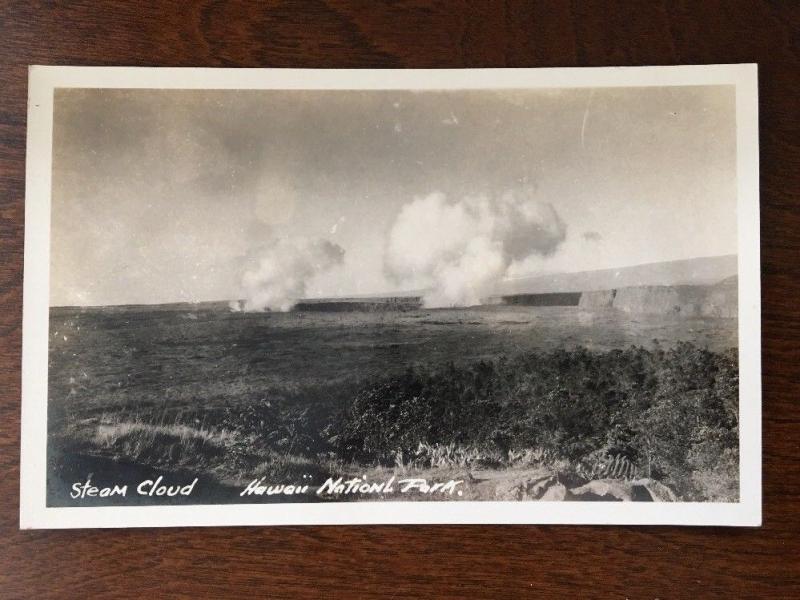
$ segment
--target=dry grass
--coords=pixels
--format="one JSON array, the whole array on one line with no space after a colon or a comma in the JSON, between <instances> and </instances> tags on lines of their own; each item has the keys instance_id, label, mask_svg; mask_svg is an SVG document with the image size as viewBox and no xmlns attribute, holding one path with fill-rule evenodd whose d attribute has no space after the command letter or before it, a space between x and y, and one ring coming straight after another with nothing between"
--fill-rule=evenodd
<instances>
[{"instance_id":1,"label":"dry grass","mask_svg":"<svg viewBox=\"0 0 800 600\"><path fill-rule=\"evenodd\" d=\"M421 442L413 453L404 452L400 447L395 452L395 467L401 472L417 469L442 468L480 469L519 466L523 467L548 465L552 462L548 453L541 449L510 450L504 453L494 446L481 446L450 443L444 444L439 443L431 444Z\"/></svg>"},{"instance_id":2,"label":"dry grass","mask_svg":"<svg viewBox=\"0 0 800 600\"><path fill-rule=\"evenodd\" d=\"M183 443L189 444L199 442L218 446L222 446L232 439L232 433L225 431L214 431L204 428L196 428L185 424L157 425L135 421L128 421L112 424L100 423L95 433L95 442L104 447L111 447L121 438L128 436L138 436L145 439L154 439L159 436L166 436L177 438Z\"/></svg>"},{"instance_id":3,"label":"dry grass","mask_svg":"<svg viewBox=\"0 0 800 600\"><path fill-rule=\"evenodd\" d=\"M101 423L97 425L91 440L94 447L102 453L137 463L155 466L184 467L207 467L223 457L232 440L232 435L224 431L219 432L206 429L198 429L184 424L158 425L135 421L127 421L116 423Z\"/></svg>"},{"instance_id":4,"label":"dry grass","mask_svg":"<svg viewBox=\"0 0 800 600\"><path fill-rule=\"evenodd\" d=\"M364 450L360 456L338 451L342 430L337 415L363 389L370 389L376 378L400 376L413 364L431 368L452 364L460 371L479 361L501 361L506 357L585 345L595 353L636 344L652 347L656 338L669 347L678 340L697 340L714 350L736 345L736 326L727 320L697 319L677 320L654 316L633 319L623 313L591 313L570 308L488 307L476 309L347 314L319 313L260 314L197 310L195 319L186 319L182 313L149 309L57 311L52 318L48 421L51 455L84 454L160 468L193 470L232 483L264 475L315 472L328 469L332 457L340 457L339 472L358 471L378 465L443 472L546 465L559 472L571 468L534 448L563 444L561 438L540 439L539 408L526 408L534 401L544 404L551 391L565 387L551 377L546 389L539 390L537 373L527 378L519 389L505 385L486 391L486 415L476 414L474 431L455 440L472 446L450 444L448 432L461 431L460 414L475 407L444 381L429 397L452 396L453 423L446 423L431 435L415 433L420 424L437 423L435 410L427 419L405 398L395 403L397 411L408 409L402 420L388 410L385 423L374 420L379 410L364 419L364 432L373 432L380 455ZM520 413L499 424L537 433L512 444L492 444L492 437L478 435L495 416L493 400L503 409L510 389ZM713 497L725 497L734 480L712 462L697 460L697 487L712 488ZM569 390L608 379L601 369L566 386ZM581 415L556 415L556 423L592 423ZM589 390L566 403L554 398L552 406L572 406L593 391ZM432 443L413 454L419 440ZM472 393L470 377L458 379ZM605 407L605 402L585 403L589 408ZM672 430L668 427L651 427L654 432ZM603 444L587 444L589 451Z\"/></svg>"},{"instance_id":5,"label":"dry grass","mask_svg":"<svg viewBox=\"0 0 800 600\"><path fill-rule=\"evenodd\" d=\"M105 414L100 417L72 423L68 433L68 440L74 452L139 465L170 470L186 470L211 476L220 482L229 485L245 485L254 478L265 477L272 481L301 482L322 481L336 471L341 471L341 466L333 464L327 456L308 457L254 443L251 435L225 428L214 428L192 419L188 422L164 423L164 415L142 414L128 414L120 421L112 414Z\"/></svg>"}]
</instances>

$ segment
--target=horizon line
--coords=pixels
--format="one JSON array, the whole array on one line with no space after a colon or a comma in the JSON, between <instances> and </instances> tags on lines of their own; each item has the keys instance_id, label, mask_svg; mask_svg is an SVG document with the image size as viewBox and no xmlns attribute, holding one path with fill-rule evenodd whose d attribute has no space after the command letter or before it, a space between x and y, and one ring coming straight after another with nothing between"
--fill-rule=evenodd
<instances>
[{"instance_id":1,"label":"horizon line","mask_svg":"<svg viewBox=\"0 0 800 600\"><path fill-rule=\"evenodd\" d=\"M697 260L734 257L738 257L738 252L720 255L703 256L652 262L590 270L574 271L554 271L503 278L499 281L518 281L534 277L544 277L560 275L572 275L584 273L592 273L617 269L624 269ZM241 302L245 299L239 298L226 298L224 299L187 300L179 300L159 302L139 302L107 304L78 304L48 305L49 308L97 308L151 306L215 304ZM416 298L424 296L425 289L393 292L381 292L335 296L309 297L298 298L297 303L313 300L332 300L369 299L391 297ZM486 297L510 295L517 294L492 294Z\"/></svg>"}]
</instances>

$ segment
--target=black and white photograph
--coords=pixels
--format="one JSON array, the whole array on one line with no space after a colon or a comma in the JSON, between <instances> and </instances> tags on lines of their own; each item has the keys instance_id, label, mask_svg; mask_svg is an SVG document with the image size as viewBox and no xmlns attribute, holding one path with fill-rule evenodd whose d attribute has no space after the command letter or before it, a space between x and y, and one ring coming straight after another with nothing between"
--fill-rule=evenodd
<instances>
[{"instance_id":1,"label":"black and white photograph","mask_svg":"<svg viewBox=\"0 0 800 600\"><path fill-rule=\"evenodd\" d=\"M754 66L417 72L298 72L205 70L33 68L31 97L27 208L22 482L32 527L370 522L540 522L752 524L760 519L760 433L757 122Z\"/></svg>"}]
</instances>

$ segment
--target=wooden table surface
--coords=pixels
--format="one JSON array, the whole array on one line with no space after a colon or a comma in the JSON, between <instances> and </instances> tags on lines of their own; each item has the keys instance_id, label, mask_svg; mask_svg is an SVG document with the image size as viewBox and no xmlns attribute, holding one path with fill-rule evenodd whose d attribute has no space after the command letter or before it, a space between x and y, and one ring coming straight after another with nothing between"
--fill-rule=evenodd
<instances>
[{"instance_id":1,"label":"wooden table surface","mask_svg":"<svg viewBox=\"0 0 800 600\"><path fill-rule=\"evenodd\" d=\"M800 433L800 302L800 2L784 1L521 2L388 0L384 1L163 2L65 2L0 2L0 515L0 598L184 597L386 597L490 598L543 597L661 598L800 597ZM760 68L764 435L764 526L759 529L549 526L200 528L148 530L18 531L20 376L26 99L26 68L31 64L254 67L528 67L730 63L757 62Z\"/></svg>"}]
</instances>

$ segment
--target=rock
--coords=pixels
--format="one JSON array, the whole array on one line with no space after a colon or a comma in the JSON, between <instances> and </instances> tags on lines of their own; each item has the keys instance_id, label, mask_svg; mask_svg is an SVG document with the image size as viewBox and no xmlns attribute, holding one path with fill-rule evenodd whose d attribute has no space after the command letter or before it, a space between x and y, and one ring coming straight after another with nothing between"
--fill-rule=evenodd
<instances>
[{"instance_id":1,"label":"rock","mask_svg":"<svg viewBox=\"0 0 800 600\"><path fill-rule=\"evenodd\" d=\"M678 500L677 495L668 487L660 482L650 479L643 479L633 482L645 488L655 502L677 502Z\"/></svg>"},{"instance_id":2,"label":"rock","mask_svg":"<svg viewBox=\"0 0 800 600\"><path fill-rule=\"evenodd\" d=\"M646 502L677 502L677 495L669 488L660 482L650 479L641 479L629 481L621 480L603 479L591 481L583 485L569 490L570 499L581 501L623 501Z\"/></svg>"},{"instance_id":3,"label":"rock","mask_svg":"<svg viewBox=\"0 0 800 600\"><path fill-rule=\"evenodd\" d=\"M528 477L519 478L500 483L496 488L495 495L498 500L510 500L523 501L538 500L549 486L556 481L552 475L546 475L532 478Z\"/></svg>"},{"instance_id":4,"label":"rock","mask_svg":"<svg viewBox=\"0 0 800 600\"><path fill-rule=\"evenodd\" d=\"M588 481L579 476L568 473L527 473L498 483L494 489L495 499L505 501L562 501L566 500L583 501L646 502L678 502L677 495L667 486L656 480L645 478L633 480L613 479L608 478Z\"/></svg>"},{"instance_id":5,"label":"rock","mask_svg":"<svg viewBox=\"0 0 800 600\"><path fill-rule=\"evenodd\" d=\"M554 477L549 477L536 482L530 490L530 494L532 498L536 499L540 499L551 486L556 483Z\"/></svg>"},{"instance_id":6,"label":"rock","mask_svg":"<svg viewBox=\"0 0 800 600\"><path fill-rule=\"evenodd\" d=\"M544 494L539 499L542 501L565 501L567 494L567 490L564 485L559 483L555 483L547 488Z\"/></svg>"},{"instance_id":7,"label":"rock","mask_svg":"<svg viewBox=\"0 0 800 600\"><path fill-rule=\"evenodd\" d=\"M571 489L570 494L574 500L585 501L631 501L633 497L631 486L628 482L607 480L593 480L582 486Z\"/></svg>"}]
</instances>

